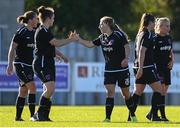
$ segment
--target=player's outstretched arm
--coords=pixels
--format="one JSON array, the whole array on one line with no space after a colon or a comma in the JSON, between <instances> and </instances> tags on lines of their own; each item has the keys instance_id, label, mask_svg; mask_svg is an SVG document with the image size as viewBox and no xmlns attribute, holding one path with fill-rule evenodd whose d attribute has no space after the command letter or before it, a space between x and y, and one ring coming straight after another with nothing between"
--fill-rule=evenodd
<instances>
[{"instance_id":1,"label":"player's outstretched arm","mask_svg":"<svg viewBox=\"0 0 180 128\"><path fill-rule=\"evenodd\" d=\"M79 37L79 38L78 42L86 47L91 48L92 48L96 46L92 43L92 41L85 40Z\"/></svg>"},{"instance_id":2,"label":"player's outstretched arm","mask_svg":"<svg viewBox=\"0 0 180 128\"><path fill-rule=\"evenodd\" d=\"M68 44L72 42L74 42L78 40L77 38L73 38L61 39L55 39L55 38L51 40L50 43L52 45L57 46L55 47L60 47Z\"/></svg>"}]
</instances>

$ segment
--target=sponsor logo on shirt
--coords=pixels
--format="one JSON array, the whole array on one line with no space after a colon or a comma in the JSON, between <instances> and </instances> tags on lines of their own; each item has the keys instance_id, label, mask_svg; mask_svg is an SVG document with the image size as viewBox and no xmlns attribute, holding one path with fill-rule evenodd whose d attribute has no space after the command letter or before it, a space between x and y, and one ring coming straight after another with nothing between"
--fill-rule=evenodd
<instances>
[{"instance_id":1,"label":"sponsor logo on shirt","mask_svg":"<svg viewBox=\"0 0 180 128\"><path fill-rule=\"evenodd\" d=\"M109 52L113 51L113 48L111 47L105 47L104 46L103 51Z\"/></svg>"},{"instance_id":2,"label":"sponsor logo on shirt","mask_svg":"<svg viewBox=\"0 0 180 128\"><path fill-rule=\"evenodd\" d=\"M160 48L161 51L165 50L169 51L171 48L171 46L165 46Z\"/></svg>"},{"instance_id":3,"label":"sponsor logo on shirt","mask_svg":"<svg viewBox=\"0 0 180 128\"><path fill-rule=\"evenodd\" d=\"M101 42L103 43L102 44L105 46L112 46L114 42L114 40L109 40L111 41L106 40Z\"/></svg>"},{"instance_id":4,"label":"sponsor logo on shirt","mask_svg":"<svg viewBox=\"0 0 180 128\"><path fill-rule=\"evenodd\" d=\"M35 47L33 43L31 44L27 44L27 47L34 48Z\"/></svg>"}]
</instances>

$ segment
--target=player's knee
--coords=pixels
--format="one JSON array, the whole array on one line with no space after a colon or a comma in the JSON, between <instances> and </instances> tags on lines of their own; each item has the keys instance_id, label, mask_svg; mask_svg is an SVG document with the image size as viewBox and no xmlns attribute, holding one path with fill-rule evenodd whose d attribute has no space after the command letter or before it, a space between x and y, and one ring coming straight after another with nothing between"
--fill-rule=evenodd
<instances>
[{"instance_id":1,"label":"player's knee","mask_svg":"<svg viewBox=\"0 0 180 128\"><path fill-rule=\"evenodd\" d=\"M56 89L52 88L47 88L44 93L45 96L49 98L54 94L54 90Z\"/></svg>"},{"instance_id":2,"label":"player's knee","mask_svg":"<svg viewBox=\"0 0 180 128\"><path fill-rule=\"evenodd\" d=\"M115 93L114 91L110 90L107 91L107 96L110 97L114 97Z\"/></svg>"},{"instance_id":3,"label":"player's knee","mask_svg":"<svg viewBox=\"0 0 180 128\"><path fill-rule=\"evenodd\" d=\"M33 86L29 87L29 92L34 94L35 92L36 94L36 89L35 85L31 85Z\"/></svg>"},{"instance_id":4,"label":"player's knee","mask_svg":"<svg viewBox=\"0 0 180 128\"><path fill-rule=\"evenodd\" d=\"M122 97L127 100L128 99L130 98L130 94L128 93L122 93Z\"/></svg>"},{"instance_id":5,"label":"player's knee","mask_svg":"<svg viewBox=\"0 0 180 128\"><path fill-rule=\"evenodd\" d=\"M36 93L36 87L34 82L30 82L26 84L27 87L30 93Z\"/></svg>"},{"instance_id":6,"label":"player's knee","mask_svg":"<svg viewBox=\"0 0 180 128\"><path fill-rule=\"evenodd\" d=\"M53 94L52 92L48 92L46 91L43 95L47 98L51 98Z\"/></svg>"},{"instance_id":7,"label":"player's knee","mask_svg":"<svg viewBox=\"0 0 180 128\"><path fill-rule=\"evenodd\" d=\"M137 89L136 91L135 89L135 94L141 96L143 92L142 91Z\"/></svg>"},{"instance_id":8,"label":"player's knee","mask_svg":"<svg viewBox=\"0 0 180 128\"><path fill-rule=\"evenodd\" d=\"M19 92L18 96L21 97L25 98L27 96L28 92L29 91L23 90L19 91Z\"/></svg>"}]
</instances>

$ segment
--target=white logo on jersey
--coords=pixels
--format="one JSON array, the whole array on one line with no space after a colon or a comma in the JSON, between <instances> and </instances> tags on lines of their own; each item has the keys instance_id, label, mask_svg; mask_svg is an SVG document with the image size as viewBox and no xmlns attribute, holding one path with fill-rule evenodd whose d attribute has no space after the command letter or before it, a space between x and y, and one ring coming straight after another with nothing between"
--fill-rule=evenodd
<instances>
[{"instance_id":1,"label":"white logo on jersey","mask_svg":"<svg viewBox=\"0 0 180 128\"><path fill-rule=\"evenodd\" d=\"M113 51L113 48L111 47L105 47L104 46L103 51L108 51L109 52Z\"/></svg>"},{"instance_id":2,"label":"white logo on jersey","mask_svg":"<svg viewBox=\"0 0 180 128\"><path fill-rule=\"evenodd\" d=\"M169 51L171 48L171 46L165 46L160 48L161 51L165 50Z\"/></svg>"},{"instance_id":3,"label":"white logo on jersey","mask_svg":"<svg viewBox=\"0 0 180 128\"><path fill-rule=\"evenodd\" d=\"M27 48L28 47L34 48L34 44L33 43L31 44L27 44Z\"/></svg>"}]
</instances>

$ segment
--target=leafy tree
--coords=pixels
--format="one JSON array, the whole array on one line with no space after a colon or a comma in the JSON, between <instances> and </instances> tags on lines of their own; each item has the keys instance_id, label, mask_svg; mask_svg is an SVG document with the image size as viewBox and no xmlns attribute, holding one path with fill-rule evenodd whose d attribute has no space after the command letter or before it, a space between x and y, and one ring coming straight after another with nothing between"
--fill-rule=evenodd
<instances>
[{"instance_id":1,"label":"leafy tree","mask_svg":"<svg viewBox=\"0 0 180 128\"><path fill-rule=\"evenodd\" d=\"M180 40L179 31L180 33L180 1L178 0L168 0L168 2L167 2L169 6L171 9L172 14L171 19L171 25L172 29L173 37L175 40Z\"/></svg>"},{"instance_id":2,"label":"leafy tree","mask_svg":"<svg viewBox=\"0 0 180 128\"><path fill-rule=\"evenodd\" d=\"M25 10L34 10L41 5L54 7L55 11L55 21L54 26L52 30L56 35L61 36L66 36L70 30L76 29L82 36L91 39L97 37L99 30L97 29L99 24L99 19L103 16L112 16L115 20L118 25L127 33L132 41L133 41L135 37L138 30L140 20L142 13L146 12L150 12L154 14L154 15L158 17L162 17L166 16L170 18L172 22L172 32L175 40L179 40L180 36L178 35L180 26L180 0L105 0L101 1L95 0L25 0Z\"/></svg>"}]
</instances>

